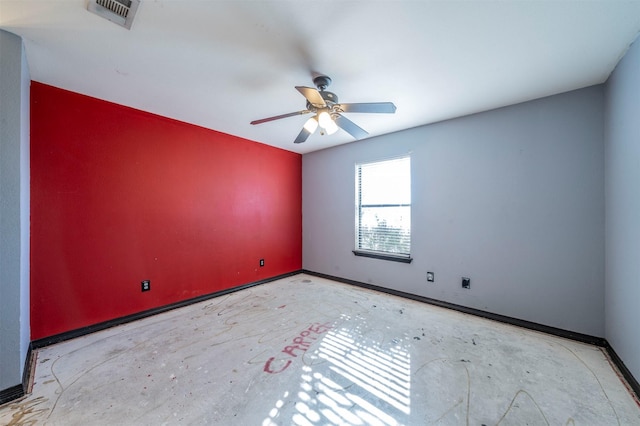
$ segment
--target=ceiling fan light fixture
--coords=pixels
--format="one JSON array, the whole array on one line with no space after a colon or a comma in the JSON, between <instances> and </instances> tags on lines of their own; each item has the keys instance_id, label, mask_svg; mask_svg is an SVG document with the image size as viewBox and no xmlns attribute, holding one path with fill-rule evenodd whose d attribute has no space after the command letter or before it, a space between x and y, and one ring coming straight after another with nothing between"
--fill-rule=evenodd
<instances>
[{"instance_id":1,"label":"ceiling fan light fixture","mask_svg":"<svg viewBox=\"0 0 640 426\"><path fill-rule=\"evenodd\" d=\"M335 133L338 129L338 127L334 120L332 119L331 118L327 124L328 125L323 126L324 130L325 130L326 134L331 135Z\"/></svg>"},{"instance_id":2,"label":"ceiling fan light fixture","mask_svg":"<svg viewBox=\"0 0 640 426\"><path fill-rule=\"evenodd\" d=\"M330 126L333 121L329 113L325 110L326 111L321 111L318 115L318 121L321 127L325 129L329 126Z\"/></svg>"},{"instance_id":3,"label":"ceiling fan light fixture","mask_svg":"<svg viewBox=\"0 0 640 426\"><path fill-rule=\"evenodd\" d=\"M306 130L311 134L313 134L316 130L318 126L318 122L316 118L317 117L310 117L305 123L303 127Z\"/></svg>"}]
</instances>

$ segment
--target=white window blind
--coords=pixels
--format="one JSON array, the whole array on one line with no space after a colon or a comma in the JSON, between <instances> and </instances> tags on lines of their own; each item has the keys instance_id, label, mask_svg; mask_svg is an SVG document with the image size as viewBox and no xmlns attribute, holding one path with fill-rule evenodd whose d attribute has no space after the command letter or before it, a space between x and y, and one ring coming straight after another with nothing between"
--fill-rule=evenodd
<instances>
[{"instance_id":1,"label":"white window blind","mask_svg":"<svg viewBox=\"0 0 640 426\"><path fill-rule=\"evenodd\" d=\"M356 164L356 251L365 251L409 257L410 253L411 231L411 187L410 156L369 163Z\"/></svg>"}]
</instances>

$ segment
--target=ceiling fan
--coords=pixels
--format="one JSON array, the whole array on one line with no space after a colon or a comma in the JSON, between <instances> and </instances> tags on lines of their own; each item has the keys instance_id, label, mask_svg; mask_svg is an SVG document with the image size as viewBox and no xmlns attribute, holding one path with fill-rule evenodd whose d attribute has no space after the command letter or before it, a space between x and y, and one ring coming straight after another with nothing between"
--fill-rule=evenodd
<instances>
[{"instance_id":1,"label":"ceiling fan","mask_svg":"<svg viewBox=\"0 0 640 426\"><path fill-rule=\"evenodd\" d=\"M322 134L334 134L340 127L357 139L365 137L369 133L341 114L344 113L395 113L397 107L391 102L361 103L338 103L338 97L333 93L325 90L331 84L331 79L324 75L318 75L312 80L318 89L301 86L294 86L307 100L306 109L295 112L252 121L250 124L254 125L289 117L299 115L314 113L313 117L309 118L296 138L293 143L302 143L320 127Z\"/></svg>"}]
</instances>

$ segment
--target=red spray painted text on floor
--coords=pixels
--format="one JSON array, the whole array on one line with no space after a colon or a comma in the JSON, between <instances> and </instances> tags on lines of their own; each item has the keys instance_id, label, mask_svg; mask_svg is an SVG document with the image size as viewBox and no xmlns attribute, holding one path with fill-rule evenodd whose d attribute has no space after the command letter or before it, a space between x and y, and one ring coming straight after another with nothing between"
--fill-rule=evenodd
<instances>
[{"instance_id":1,"label":"red spray painted text on floor","mask_svg":"<svg viewBox=\"0 0 640 426\"><path fill-rule=\"evenodd\" d=\"M265 372L273 374L279 373L283 371L291 365L292 359L306 352L313 343L317 340L319 335L325 333L332 328L330 324L326 323L324 324L314 323L306 329L300 332L299 335L292 340L293 345L285 346L281 352L289 356L284 359L278 359L276 362L276 357L269 358L265 364L264 369ZM274 368L274 364L279 364L279 365Z\"/></svg>"}]
</instances>

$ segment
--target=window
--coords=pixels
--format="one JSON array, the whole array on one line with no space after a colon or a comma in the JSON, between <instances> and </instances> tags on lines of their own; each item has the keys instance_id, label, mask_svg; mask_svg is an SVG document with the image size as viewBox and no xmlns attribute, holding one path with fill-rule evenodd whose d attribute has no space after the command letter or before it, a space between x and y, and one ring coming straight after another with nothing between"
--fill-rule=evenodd
<instances>
[{"instance_id":1,"label":"window","mask_svg":"<svg viewBox=\"0 0 640 426\"><path fill-rule=\"evenodd\" d=\"M411 263L410 253L411 215L411 187L410 156L375 162L356 164L356 238L354 254L364 256Z\"/></svg>"}]
</instances>

